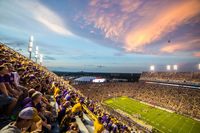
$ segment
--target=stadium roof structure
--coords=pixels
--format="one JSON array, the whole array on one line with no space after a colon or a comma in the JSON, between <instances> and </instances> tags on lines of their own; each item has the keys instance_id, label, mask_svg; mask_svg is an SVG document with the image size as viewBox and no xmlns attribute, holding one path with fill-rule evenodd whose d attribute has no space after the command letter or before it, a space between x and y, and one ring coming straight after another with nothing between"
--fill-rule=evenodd
<instances>
[{"instance_id":1,"label":"stadium roof structure","mask_svg":"<svg viewBox=\"0 0 200 133\"><path fill-rule=\"evenodd\" d=\"M106 80L107 79L98 77L88 76L82 76L84 77L80 77L74 80L74 81L79 82L88 82L99 83L106 82Z\"/></svg>"},{"instance_id":2,"label":"stadium roof structure","mask_svg":"<svg viewBox=\"0 0 200 133\"><path fill-rule=\"evenodd\" d=\"M95 78L96 80L96 77L90 76L82 76L84 77L80 77L76 79L75 80L75 81L82 82L92 82Z\"/></svg>"}]
</instances>

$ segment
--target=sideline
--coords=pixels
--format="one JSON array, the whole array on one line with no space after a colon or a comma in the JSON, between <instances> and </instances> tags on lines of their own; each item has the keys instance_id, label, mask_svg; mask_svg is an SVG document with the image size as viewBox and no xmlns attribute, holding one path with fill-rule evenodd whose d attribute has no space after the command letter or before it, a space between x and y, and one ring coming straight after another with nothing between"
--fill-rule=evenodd
<instances>
[{"instance_id":1,"label":"sideline","mask_svg":"<svg viewBox=\"0 0 200 133\"><path fill-rule=\"evenodd\" d=\"M129 99L135 100L139 102L153 107L156 108L166 111L172 113L176 113L183 116L188 117L192 119L200 122L200 119L193 117L192 116L181 113L168 109L158 106L145 102L132 98Z\"/></svg>"},{"instance_id":2,"label":"sideline","mask_svg":"<svg viewBox=\"0 0 200 133\"><path fill-rule=\"evenodd\" d=\"M150 81L145 82L148 84L156 84L168 86L181 87L195 89L200 89L200 87L199 86L195 86L182 84L168 83L156 82Z\"/></svg>"},{"instance_id":3,"label":"sideline","mask_svg":"<svg viewBox=\"0 0 200 133\"><path fill-rule=\"evenodd\" d=\"M132 120L143 127L147 128L149 131L152 131L153 128L154 127L148 124L144 121L136 118L129 114L119 109L116 109L116 113L117 112L132 119Z\"/></svg>"},{"instance_id":4,"label":"sideline","mask_svg":"<svg viewBox=\"0 0 200 133\"><path fill-rule=\"evenodd\" d=\"M148 103L141 101L138 102L151 106L152 107L153 107L166 111L172 113L176 112L175 111L168 109L158 106ZM135 100L134 98L133 100ZM132 98L131 97L131 99L132 99ZM137 99L137 101L138 101L138 100Z\"/></svg>"}]
</instances>

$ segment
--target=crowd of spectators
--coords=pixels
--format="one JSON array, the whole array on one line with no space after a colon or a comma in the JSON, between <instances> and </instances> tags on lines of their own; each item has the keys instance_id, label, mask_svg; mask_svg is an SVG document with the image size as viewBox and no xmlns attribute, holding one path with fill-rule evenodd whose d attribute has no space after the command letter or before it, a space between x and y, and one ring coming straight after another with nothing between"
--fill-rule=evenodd
<instances>
[{"instance_id":1,"label":"crowd of spectators","mask_svg":"<svg viewBox=\"0 0 200 133\"><path fill-rule=\"evenodd\" d=\"M181 84L196 85L200 85L200 72L143 72L141 75L140 80L149 81L156 81L163 82L174 83Z\"/></svg>"},{"instance_id":2,"label":"crowd of spectators","mask_svg":"<svg viewBox=\"0 0 200 133\"><path fill-rule=\"evenodd\" d=\"M168 109L187 115L197 118L200 118L200 90L198 89L193 89L181 86L174 86L158 84L152 84L143 82L135 83L130 83L126 82L128 83L110 83L94 84L90 84L76 85L75 87L79 90L86 96L90 97L90 98L100 102L102 102L107 99L115 97L123 96L127 96L144 102L149 103L153 105L162 107Z\"/></svg>"},{"instance_id":3,"label":"crowd of spectators","mask_svg":"<svg viewBox=\"0 0 200 133\"><path fill-rule=\"evenodd\" d=\"M39 65L20 54L9 48L3 44L0 44L0 101L0 113L1 117L0 122L0 132L6 133L35 132L52 132L55 128L53 125L56 121L59 125L60 132L65 132L76 133L81 132L79 128L76 121L76 117L80 117L84 121L83 117L83 113L89 113L85 110L89 110L92 115L91 119L94 121L94 133L111 132L115 133L120 132L130 132L130 128L113 116L108 112L104 111L99 102L91 100L89 97L86 97L76 90L65 81L62 78L58 77L53 73L49 71L44 67ZM5 126L5 121L11 122Z\"/></svg>"}]
</instances>

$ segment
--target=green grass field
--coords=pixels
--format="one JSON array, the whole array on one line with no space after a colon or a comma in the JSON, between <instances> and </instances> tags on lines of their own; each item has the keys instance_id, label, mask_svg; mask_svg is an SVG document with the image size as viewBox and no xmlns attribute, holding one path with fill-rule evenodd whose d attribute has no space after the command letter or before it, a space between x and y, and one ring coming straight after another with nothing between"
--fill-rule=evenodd
<instances>
[{"instance_id":1,"label":"green grass field","mask_svg":"<svg viewBox=\"0 0 200 133\"><path fill-rule=\"evenodd\" d=\"M127 97L117 97L119 98L114 98L106 100L104 103L110 107L114 108L115 109L119 109L131 115L136 114L140 114L141 116L141 118L139 118L155 128L163 132L168 133L200 133L200 122L192 119L188 117L174 113L169 112L156 108L150 106L139 102L139 101L134 100Z\"/></svg>"}]
</instances>

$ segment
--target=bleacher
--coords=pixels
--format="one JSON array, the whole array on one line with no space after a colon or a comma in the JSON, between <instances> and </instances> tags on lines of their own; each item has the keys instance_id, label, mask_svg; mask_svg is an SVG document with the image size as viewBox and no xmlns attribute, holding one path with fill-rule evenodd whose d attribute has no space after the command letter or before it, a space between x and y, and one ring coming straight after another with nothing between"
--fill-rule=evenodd
<instances>
[{"instance_id":1,"label":"bleacher","mask_svg":"<svg viewBox=\"0 0 200 133\"><path fill-rule=\"evenodd\" d=\"M106 131L107 132L130 132L131 128L140 132L145 130L135 123L128 117L122 115L118 112L104 106L101 102L109 98L121 96L127 96L142 101L161 107L172 110L178 113L184 114L199 119L200 117L200 111L199 107L200 103L200 89L191 89L190 86L200 86L200 72L181 72L171 72L167 73L163 72L146 72L142 73L139 83L116 83L88 84L71 86L68 82L51 72L46 68L32 61L3 44L0 44L0 83L1 95L8 91L9 100L12 99L15 106L10 110L10 101L5 101L5 104L1 102L0 111L0 130L9 123L17 120L19 113L26 107L22 104L26 98L33 100L35 92L40 92L42 95L39 103L35 107L40 117L40 124L35 124L39 127L31 127L30 131L39 130L46 132L76 132L89 133ZM18 85L13 83L17 82L12 75L19 74L19 78ZM34 103L29 102L32 108L35 103ZM152 82L158 84L151 84L146 82ZM34 94L30 92L34 90ZM106 118L106 120L102 120L102 118ZM167 84L173 84L171 86ZM187 86L189 87L184 87L183 85Z\"/></svg>"},{"instance_id":2,"label":"bleacher","mask_svg":"<svg viewBox=\"0 0 200 133\"><path fill-rule=\"evenodd\" d=\"M110 131L114 130L117 132L130 132L130 127L126 126L115 118L116 119L110 119L114 117L106 111L106 114L109 119L104 122L101 118L105 112L98 102L89 99L82 94L73 87L68 84L69 83L48 70L48 69L36 63L3 44L0 44L0 67L1 80L0 84L8 93L8 97L11 97L17 101L16 105L14 106L9 114L7 112L7 108L3 108L6 106L10 106L9 103L4 105L0 106L0 115L2 116L0 120L0 130L6 125L11 122L18 122L18 119L21 118L19 114L25 110L27 105L32 108L35 108L40 119L32 125L27 130L24 126L23 130L43 132L64 132L99 133L103 131ZM13 72L19 75L18 79L18 86L15 86L15 80L10 80L14 78L11 76ZM117 128L112 127L112 123L117 124ZM6 81L5 75L10 76ZM1 94L4 95L4 93L1 88ZM111 125L108 130L107 124ZM30 101L26 104L28 98ZM7 88L7 84L11 89ZM58 117L60 117L60 124L58 118ZM23 103L26 103L24 107Z\"/></svg>"},{"instance_id":3,"label":"bleacher","mask_svg":"<svg viewBox=\"0 0 200 133\"><path fill-rule=\"evenodd\" d=\"M200 119L200 89L195 88L191 88L191 86L187 86L187 87L180 85L172 85L164 84L166 85L156 83L140 82L136 83L112 83L94 84L76 85L75 87L82 92L85 96L89 96L91 98L100 102L110 98L123 96L127 96L147 103L161 107L183 114L196 118ZM92 91L93 93L90 92Z\"/></svg>"},{"instance_id":4,"label":"bleacher","mask_svg":"<svg viewBox=\"0 0 200 133\"><path fill-rule=\"evenodd\" d=\"M169 83L176 84L189 85L200 86L200 72L143 72L141 75L140 79L138 80L143 81L147 81L158 82Z\"/></svg>"}]
</instances>

